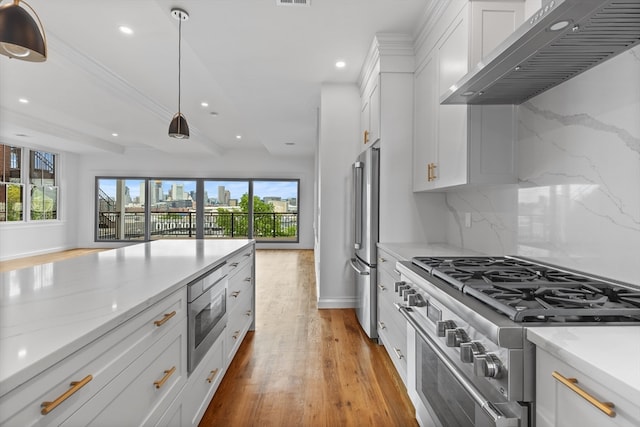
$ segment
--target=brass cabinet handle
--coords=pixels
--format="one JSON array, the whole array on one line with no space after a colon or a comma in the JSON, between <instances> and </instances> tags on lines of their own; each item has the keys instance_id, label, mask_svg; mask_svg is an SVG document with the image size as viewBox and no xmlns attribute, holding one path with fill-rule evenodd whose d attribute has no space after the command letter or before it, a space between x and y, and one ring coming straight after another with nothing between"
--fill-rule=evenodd
<instances>
[{"instance_id":1,"label":"brass cabinet handle","mask_svg":"<svg viewBox=\"0 0 640 427\"><path fill-rule=\"evenodd\" d=\"M378 258L378 259L380 263L388 262L387 261L385 258L381 257Z\"/></svg>"},{"instance_id":2,"label":"brass cabinet handle","mask_svg":"<svg viewBox=\"0 0 640 427\"><path fill-rule=\"evenodd\" d=\"M369 131L367 130L365 130L364 133L363 143L366 144L369 142Z\"/></svg>"},{"instance_id":3,"label":"brass cabinet handle","mask_svg":"<svg viewBox=\"0 0 640 427\"><path fill-rule=\"evenodd\" d=\"M250 317L252 313L252 310L247 310L245 313L246 316Z\"/></svg>"},{"instance_id":4,"label":"brass cabinet handle","mask_svg":"<svg viewBox=\"0 0 640 427\"><path fill-rule=\"evenodd\" d=\"M209 377L208 376L206 380L208 383L212 383L213 380L217 374L219 370L217 368L211 371Z\"/></svg>"},{"instance_id":5,"label":"brass cabinet handle","mask_svg":"<svg viewBox=\"0 0 640 427\"><path fill-rule=\"evenodd\" d=\"M241 292L239 291L235 291L231 293L231 295L232 297L237 298Z\"/></svg>"},{"instance_id":6,"label":"brass cabinet handle","mask_svg":"<svg viewBox=\"0 0 640 427\"><path fill-rule=\"evenodd\" d=\"M380 284L378 284L378 288L382 291L385 291L386 289L386 287L384 285Z\"/></svg>"},{"instance_id":7,"label":"brass cabinet handle","mask_svg":"<svg viewBox=\"0 0 640 427\"><path fill-rule=\"evenodd\" d=\"M247 277L243 280L246 282L251 282L252 278L250 276L248 277Z\"/></svg>"},{"instance_id":8,"label":"brass cabinet handle","mask_svg":"<svg viewBox=\"0 0 640 427\"><path fill-rule=\"evenodd\" d=\"M242 256L249 257L250 257L252 253L250 252L246 253Z\"/></svg>"},{"instance_id":9,"label":"brass cabinet handle","mask_svg":"<svg viewBox=\"0 0 640 427\"><path fill-rule=\"evenodd\" d=\"M233 339L237 340L240 334L240 333L239 329L238 331L235 331L232 337L233 337Z\"/></svg>"},{"instance_id":10,"label":"brass cabinet handle","mask_svg":"<svg viewBox=\"0 0 640 427\"><path fill-rule=\"evenodd\" d=\"M67 399L78 391L93 379L92 375L88 375L80 381L74 381L70 383L71 388L69 389L53 401L48 401L42 402L41 407L42 407L41 414L46 415Z\"/></svg>"},{"instance_id":11,"label":"brass cabinet handle","mask_svg":"<svg viewBox=\"0 0 640 427\"><path fill-rule=\"evenodd\" d=\"M435 168L436 170L437 166L435 163L432 163L432 180L436 180L437 177L435 173Z\"/></svg>"},{"instance_id":12,"label":"brass cabinet handle","mask_svg":"<svg viewBox=\"0 0 640 427\"><path fill-rule=\"evenodd\" d=\"M378 321L378 324L379 328L383 330L387 328L386 327L385 325L382 321Z\"/></svg>"},{"instance_id":13,"label":"brass cabinet handle","mask_svg":"<svg viewBox=\"0 0 640 427\"><path fill-rule=\"evenodd\" d=\"M176 370L175 366L168 370L165 370L164 373L165 374L162 379L158 381L154 381L154 386L155 384L156 389L160 389L169 378L175 371Z\"/></svg>"},{"instance_id":14,"label":"brass cabinet handle","mask_svg":"<svg viewBox=\"0 0 640 427\"><path fill-rule=\"evenodd\" d=\"M400 350L401 349L395 348L393 349L396 354L396 355L398 358L399 359L403 359L404 357Z\"/></svg>"},{"instance_id":15,"label":"brass cabinet handle","mask_svg":"<svg viewBox=\"0 0 640 427\"><path fill-rule=\"evenodd\" d=\"M235 268L236 267L240 264L238 262L234 262L230 264L230 266Z\"/></svg>"},{"instance_id":16,"label":"brass cabinet handle","mask_svg":"<svg viewBox=\"0 0 640 427\"><path fill-rule=\"evenodd\" d=\"M154 325L158 326L158 327L163 325L165 323L170 319L176 315L176 311L175 310L170 313L166 313L162 319L154 321Z\"/></svg>"},{"instance_id":17,"label":"brass cabinet handle","mask_svg":"<svg viewBox=\"0 0 640 427\"><path fill-rule=\"evenodd\" d=\"M598 409L610 417L616 417L616 412L612 409L615 405L610 402L603 402L594 397L584 390L577 385L578 380L574 378L567 378L562 375L555 370L552 374L553 378L554 378L584 399L586 400Z\"/></svg>"}]
</instances>

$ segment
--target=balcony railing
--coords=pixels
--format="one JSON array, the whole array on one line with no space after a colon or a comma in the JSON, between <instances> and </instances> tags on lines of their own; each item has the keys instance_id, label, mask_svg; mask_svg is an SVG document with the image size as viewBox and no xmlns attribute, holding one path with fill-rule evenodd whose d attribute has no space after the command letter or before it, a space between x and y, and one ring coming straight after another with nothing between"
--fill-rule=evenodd
<instances>
[{"instance_id":1,"label":"balcony railing","mask_svg":"<svg viewBox=\"0 0 640 427\"><path fill-rule=\"evenodd\" d=\"M126 212L122 222L120 212L104 212L99 212L97 235L97 240L145 240L145 216L143 212ZM273 240L296 241L298 234L298 213L276 213L253 213L253 238L260 240ZM181 238L196 238L196 212L151 212L149 228L151 239L156 239L176 237ZM248 229L249 213L235 212L215 213L205 212L203 226L205 238L249 238Z\"/></svg>"}]
</instances>

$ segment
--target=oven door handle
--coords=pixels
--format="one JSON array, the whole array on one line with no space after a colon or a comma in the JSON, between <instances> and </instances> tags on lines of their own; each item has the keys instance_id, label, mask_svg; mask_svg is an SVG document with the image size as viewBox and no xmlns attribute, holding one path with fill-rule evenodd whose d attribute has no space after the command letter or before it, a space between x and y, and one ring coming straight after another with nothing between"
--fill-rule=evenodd
<instances>
[{"instance_id":1,"label":"oven door handle","mask_svg":"<svg viewBox=\"0 0 640 427\"><path fill-rule=\"evenodd\" d=\"M406 306L396 305L397 308L419 335L428 345L459 383L463 388L491 419L496 427L515 427L519 426L519 420L515 418L506 417L494 404L484 399L480 391L471 383L466 378L449 359L447 355L442 351L419 323L413 317L411 308Z\"/></svg>"}]
</instances>

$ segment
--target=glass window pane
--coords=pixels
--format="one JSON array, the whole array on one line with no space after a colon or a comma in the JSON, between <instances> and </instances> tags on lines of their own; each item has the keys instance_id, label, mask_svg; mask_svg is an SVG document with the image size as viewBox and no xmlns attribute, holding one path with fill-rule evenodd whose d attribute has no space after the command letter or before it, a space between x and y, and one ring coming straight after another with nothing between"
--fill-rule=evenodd
<instances>
[{"instance_id":1,"label":"glass window pane","mask_svg":"<svg viewBox=\"0 0 640 427\"><path fill-rule=\"evenodd\" d=\"M151 217L150 229L151 239L172 238L196 238L196 180L161 180L155 179L150 181L150 207Z\"/></svg>"},{"instance_id":2,"label":"glass window pane","mask_svg":"<svg viewBox=\"0 0 640 427\"><path fill-rule=\"evenodd\" d=\"M53 186L56 184L55 179L55 155L51 153L47 152L32 150L30 153L30 167L29 176L31 184L39 186Z\"/></svg>"},{"instance_id":3,"label":"glass window pane","mask_svg":"<svg viewBox=\"0 0 640 427\"><path fill-rule=\"evenodd\" d=\"M248 194L249 184L247 180L230 181L208 180L204 182L204 238L248 238Z\"/></svg>"},{"instance_id":4,"label":"glass window pane","mask_svg":"<svg viewBox=\"0 0 640 427\"><path fill-rule=\"evenodd\" d=\"M254 217L253 222L254 238L259 241L287 241L298 242L298 196L299 180L254 180L253 191Z\"/></svg>"},{"instance_id":5,"label":"glass window pane","mask_svg":"<svg viewBox=\"0 0 640 427\"><path fill-rule=\"evenodd\" d=\"M145 201L146 179L127 179L99 178L97 182L97 228L96 232L97 240L145 240Z\"/></svg>"},{"instance_id":6,"label":"glass window pane","mask_svg":"<svg viewBox=\"0 0 640 427\"><path fill-rule=\"evenodd\" d=\"M40 220L57 219L57 187L53 186L37 186L33 185L31 189L31 220Z\"/></svg>"},{"instance_id":7,"label":"glass window pane","mask_svg":"<svg viewBox=\"0 0 640 427\"><path fill-rule=\"evenodd\" d=\"M23 186L21 185L0 183L0 221L4 222L7 221L23 221Z\"/></svg>"},{"instance_id":8,"label":"glass window pane","mask_svg":"<svg viewBox=\"0 0 640 427\"><path fill-rule=\"evenodd\" d=\"M10 146L0 144L0 182L6 182L21 183L21 156L22 148Z\"/></svg>"}]
</instances>

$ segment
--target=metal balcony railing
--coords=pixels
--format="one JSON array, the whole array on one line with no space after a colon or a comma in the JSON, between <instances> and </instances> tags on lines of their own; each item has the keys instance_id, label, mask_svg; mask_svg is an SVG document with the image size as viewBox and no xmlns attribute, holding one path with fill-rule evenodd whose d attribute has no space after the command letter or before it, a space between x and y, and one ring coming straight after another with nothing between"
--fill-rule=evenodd
<instances>
[{"instance_id":1,"label":"metal balcony railing","mask_svg":"<svg viewBox=\"0 0 640 427\"><path fill-rule=\"evenodd\" d=\"M100 211L98 217L97 240L145 240L145 216L143 212L126 212L123 222L119 212ZM151 212L149 228L151 239L178 237L183 238L196 238L196 212ZM298 233L298 213L278 213L271 212L267 213L253 213L253 238L264 240L276 239L281 240L296 240ZM203 228L205 238L250 238L248 230L249 213L235 212L216 213L206 212L204 216Z\"/></svg>"}]
</instances>

